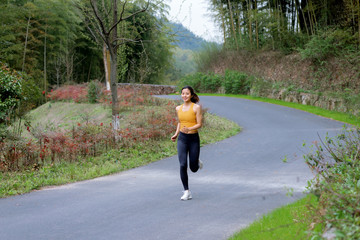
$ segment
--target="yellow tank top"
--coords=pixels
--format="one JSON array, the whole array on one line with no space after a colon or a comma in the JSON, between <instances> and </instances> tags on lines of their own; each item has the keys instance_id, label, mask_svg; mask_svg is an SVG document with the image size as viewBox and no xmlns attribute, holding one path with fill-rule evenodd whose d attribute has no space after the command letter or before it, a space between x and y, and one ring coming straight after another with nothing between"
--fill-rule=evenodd
<instances>
[{"instance_id":1,"label":"yellow tank top","mask_svg":"<svg viewBox=\"0 0 360 240\"><path fill-rule=\"evenodd\" d=\"M180 132L183 127L191 127L197 124L196 115L193 109L194 103L192 103L188 111L183 111L183 105L181 105L179 110L178 113L178 117L180 124ZM195 133L198 131L196 130L192 130L191 133Z\"/></svg>"}]
</instances>

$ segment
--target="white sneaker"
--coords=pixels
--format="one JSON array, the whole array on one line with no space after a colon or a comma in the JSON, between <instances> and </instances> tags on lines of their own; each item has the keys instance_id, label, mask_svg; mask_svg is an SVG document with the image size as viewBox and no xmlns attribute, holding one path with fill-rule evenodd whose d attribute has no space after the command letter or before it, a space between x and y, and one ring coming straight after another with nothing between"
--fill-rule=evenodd
<instances>
[{"instance_id":1,"label":"white sneaker","mask_svg":"<svg viewBox=\"0 0 360 240\"><path fill-rule=\"evenodd\" d=\"M182 195L181 200L185 201L188 200L192 199L192 196L190 191L189 190L185 190L183 196Z\"/></svg>"},{"instance_id":2,"label":"white sneaker","mask_svg":"<svg viewBox=\"0 0 360 240\"><path fill-rule=\"evenodd\" d=\"M199 169L202 169L203 167L203 163L199 158Z\"/></svg>"}]
</instances>

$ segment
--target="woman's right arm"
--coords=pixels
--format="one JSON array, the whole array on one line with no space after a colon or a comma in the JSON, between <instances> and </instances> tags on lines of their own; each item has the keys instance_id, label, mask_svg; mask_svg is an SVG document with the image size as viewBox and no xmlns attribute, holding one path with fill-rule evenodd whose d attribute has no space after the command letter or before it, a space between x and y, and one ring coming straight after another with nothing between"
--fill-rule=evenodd
<instances>
[{"instance_id":1,"label":"woman's right arm","mask_svg":"<svg viewBox=\"0 0 360 240\"><path fill-rule=\"evenodd\" d=\"M174 143L176 139L180 132L180 123L178 120L177 128L175 133L171 138L171 139ZM176 114L178 111L179 107L180 106L176 107ZM177 117L177 114L176 115Z\"/></svg>"}]
</instances>

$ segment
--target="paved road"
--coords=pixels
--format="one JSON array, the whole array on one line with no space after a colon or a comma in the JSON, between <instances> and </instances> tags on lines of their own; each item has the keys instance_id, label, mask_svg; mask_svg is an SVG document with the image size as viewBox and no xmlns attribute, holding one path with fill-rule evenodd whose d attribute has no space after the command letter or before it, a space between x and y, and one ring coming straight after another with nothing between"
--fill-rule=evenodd
<instances>
[{"instance_id":1,"label":"paved road","mask_svg":"<svg viewBox=\"0 0 360 240\"><path fill-rule=\"evenodd\" d=\"M77 239L107 239L163 239L167 240L182 239L225 239L272 209L293 201L301 197L307 182L312 176L302 158L302 141L310 142L318 139L317 133L324 136L326 132L333 134L341 129L343 124L297 110L270 104L234 98L212 97L201 97L202 104L212 112L237 122L244 130L239 134L216 144L204 146L201 150L201 158L204 163L204 169L197 173L189 175L191 189L193 193L193 200L183 202L179 200L182 189L178 171L178 161L176 156L142 167L114 175L34 192L20 196L0 199L0 240L32 239ZM287 190L291 188L295 192L293 197L286 196ZM283 163L282 159L287 154L288 163Z\"/></svg>"}]
</instances>

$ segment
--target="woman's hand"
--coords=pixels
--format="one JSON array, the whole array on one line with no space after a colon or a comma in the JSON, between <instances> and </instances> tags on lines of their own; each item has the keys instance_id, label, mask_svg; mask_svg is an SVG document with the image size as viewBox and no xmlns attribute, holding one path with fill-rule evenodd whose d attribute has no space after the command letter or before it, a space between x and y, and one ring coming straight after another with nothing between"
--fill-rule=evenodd
<instances>
[{"instance_id":1,"label":"woman's hand","mask_svg":"<svg viewBox=\"0 0 360 240\"><path fill-rule=\"evenodd\" d=\"M188 127L184 126L181 131L182 132L186 134L190 132L190 129Z\"/></svg>"},{"instance_id":2,"label":"woman's hand","mask_svg":"<svg viewBox=\"0 0 360 240\"><path fill-rule=\"evenodd\" d=\"M175 142L177 137L177 134L176 134L172 136L171 139L174 143Z\"/></svg>"}]
</instances>

